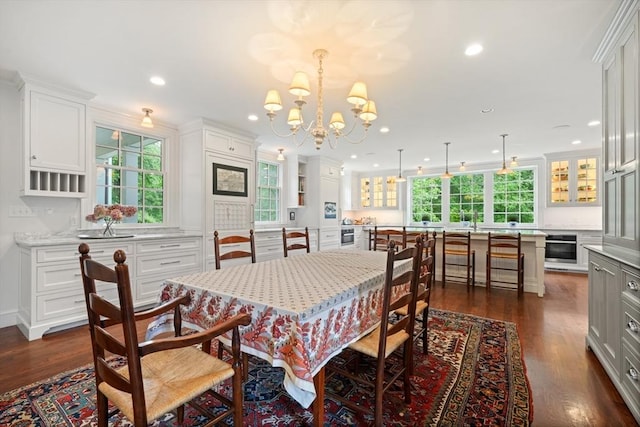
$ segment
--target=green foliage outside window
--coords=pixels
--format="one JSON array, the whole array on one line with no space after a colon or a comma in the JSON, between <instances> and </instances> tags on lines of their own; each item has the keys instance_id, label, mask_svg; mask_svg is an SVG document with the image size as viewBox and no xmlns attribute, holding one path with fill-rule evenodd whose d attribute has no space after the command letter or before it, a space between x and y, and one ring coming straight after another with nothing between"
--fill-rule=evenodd
<instances>
[{"instance_id":1,"label":"green foliage outside window","mask_svg":"<svg viewBox=\"0 0 640 427\"><path fill-rule=\"evenodd\" d=\"M532 169L527 170L516 170L511 173L502 175L494 174L493 199L493 217L494 223L503 223L513 221L521 223L528 223L532 224L535 222L534 213L534 191L535 187L534 182L535 177Z\"/></svg>"},{"instance_id":2,"label":"green foliage outside window","mask_svg":"<svg viewBox=\"0 0 640 427\"><path fill-rule=\"evenodd\" d=\"M429 221L438 222L442 222L442 181L440 177L418 177L411 180L411 213L413 222L421 222L424 214L429 216Z\"/></svg>"},{"instance_id":3,"label":"green foliage outside window","mask_svg":"<svg viewBox=\"0 0 640 427\"><path fill-rule=\"evenodd\" d=\"M271 163L259 161L258 165L257 201L255 211L255 222L278 222L280 217L280 195L281 191L280 184L280 165L275 163Z\"/></svg>"},{"instance_id":4,"label":"green foliage outside window","mask_svg":"<svg viewBox=\"0 0 640 427\"><path fill-rule=\"evenodd\" d=\"M108 128L96 127L96 202L107 205L117 203L137 206L138 210L137 216L122 222L129 222L151 224L160 224L164 222L164 193L163 146L164 142L159 139Z\"/></svg>"},{"instance_id":5,"label":"green foliage outside window","mask_svg":"<svg viewBox=\"0 0 640 427\"><path fill-rule=\"evenodd\" d=\"M450 210L449 221L452 222L473 221L473 212L478 212L477 222L483 222L484 218L484 174L479 173L477 174L470 174L456 175L450 178L450 189L449 206Z\"/></svg>"}]
</instances>

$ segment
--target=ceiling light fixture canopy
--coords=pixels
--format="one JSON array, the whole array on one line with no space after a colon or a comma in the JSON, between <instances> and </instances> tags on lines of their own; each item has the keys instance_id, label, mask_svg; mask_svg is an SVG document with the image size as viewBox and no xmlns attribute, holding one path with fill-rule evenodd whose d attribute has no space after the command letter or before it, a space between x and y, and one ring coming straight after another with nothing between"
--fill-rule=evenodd
<instances>
[{"instance_id":1,"label":"ceiling light fixture canopy","mask_svg":"<svg viewBox=\"0 0 640 427\"><path fill-rule=\"evenodd\" d=\"M153 113L153 110L149 108L142 108L143 113L145 114L141 122L141 126L147 128L153 128L154 126L149 114Z\"/></svg>"},{"instance_id":2,"label":"ceiling light fixture canopy","mask_svg":"<svg viewBox=\"0 0 640 427\"><path fill-rule=\"evenodd\" d=\"M285 159L284 155L283 154L284 149L283 148L279 148L278 151L279 152L277 156L277 161L284 161Z\"/></svg>"},{"instance_id":3,"label":"ceiling light fixture canopy","mask_svg":"<svg viewBox=\"0 0 640 427\"><path fill-rule=\"evenodd\" d=\"M499 136L503 137L502 138L502 156L503 158L502 167L498 172L497 170L497 174L503 175L504 174L508 174L513 172L512 170L506 167L506 162L505 143L505 139L508 134L503 134Z\"/></svg>"},{"instance_id":4,"label":"ceiling light fixture canopy","mask_svg":"<svg viewBox=\"0 0 640 427\"><path fill-rule=\"evenodd\" d=\"M450 142L445 142L446 151L445 164L445 170L444 174L441 175L441 178L446 179L448 179L452 177L453 175L449 173L448 166L448 153Z\"/></svg>"},{"instance_id":5,"label":"ceiling light fixture canopy","mask_svg":"<svg viewBox=\"0 0 640 427\"><path fill-rule=\"evenodd\" d=\"M402 153L403 149L398 149L399 155L399 168L398 177L396 178L396 182L406 182L406 177L405 179L402 175Z\"/></svg>"},{"instance_id":6,"label":"ceiling light fixture canopy","mask_svg":"<svg viewBox=\"0 0 640 427\"><path fill-rule=\"evenodd\" d=\"M335 148L339 137L355 144L360 143L366 138L368 129L377 117L376 103L368 98L366 84L362 82L355 82L347 97L347 101L353 105L351 109L354 115L354 122L349 130L345 132L346 124L341 113L337 112L332 113L327 130L324 125L323 94L323 59L328 55L328 51L324 49L316 49L312 54L318 61L318 85L316 118L305 129L302 109L306 102L303 97L310 95L309 79L306 73L299 71L294 74L292 82L289 88L289 92L298 98L293 102L297 105L289 110L287 122L291 131L287 134L281 134L276 131L273 125L273 121L278 111L282 110L282 103L278 91L274 89L268 91L265 100L264 107L267 111L273 133L280 137L293 137L297 146L301 146L309 137L313 138L316 147L319 151L326 138L331 148ZM359 120L364 129L364 134L361 138L354 140L348 138ZM298 141L298 133L304 133L303 137Z\"/></svg>"}]
</instances>

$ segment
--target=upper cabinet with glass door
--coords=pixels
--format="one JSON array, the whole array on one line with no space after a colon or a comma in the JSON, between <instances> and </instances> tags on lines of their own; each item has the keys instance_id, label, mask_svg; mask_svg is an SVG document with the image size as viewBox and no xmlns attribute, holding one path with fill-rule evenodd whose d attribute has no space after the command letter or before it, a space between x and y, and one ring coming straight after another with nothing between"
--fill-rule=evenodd
<instances>
[{"instance_id":1,"label":"upper cabinet with glass door","mask_svg":"<svg viewBox=\"0 0 640 427\"><path fill-rule=\"evenodd\" d=\"M547 155L548 199L548 207L566 206L600 205L599 175L600 152L591 150L578 153L557 153Z\"/></svg>"},{"instance_id":2,"label":"upper cabinet with glass door","mask_svg":"<svg viewBox=\"0 0 640 427\"><path fill-rule=\"evenodd\" d=\"M361 208L398 209L398 186L395 175L371 176L360 176L360 196Z\"/></svg>"}]
</instances>

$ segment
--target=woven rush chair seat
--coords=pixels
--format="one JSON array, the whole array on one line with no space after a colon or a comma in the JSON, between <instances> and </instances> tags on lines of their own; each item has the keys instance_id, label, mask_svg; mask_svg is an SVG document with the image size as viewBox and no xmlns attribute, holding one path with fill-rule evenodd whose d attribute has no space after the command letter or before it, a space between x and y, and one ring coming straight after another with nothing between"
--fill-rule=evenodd
<instances>
[{"instance_id":1,"label":"woven rush chair seat","mask_svg":"<svg viewBox=\"0 0 640 427\"><path fill-rule=\"evenodd\" d=\"M188 402L202 394L203 390L209 389L234 375L234 370L232 365L219 359L214 358L195 347L184 347L150 354L141 358L142 378L148 420L154 420L177 407ZM100 391L131 420L135 420L132 395L117 389L106 382L102 382L99 386ZM116 371L129 381L129 366L123 366ZM197 366L197 370L192 369Z\"/></svg>"}]
</instances>

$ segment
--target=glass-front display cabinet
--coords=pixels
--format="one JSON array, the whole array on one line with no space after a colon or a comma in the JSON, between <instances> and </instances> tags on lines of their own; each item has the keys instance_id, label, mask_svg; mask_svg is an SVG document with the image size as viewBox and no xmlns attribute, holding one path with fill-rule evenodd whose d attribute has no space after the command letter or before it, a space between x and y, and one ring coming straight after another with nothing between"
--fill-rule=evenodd
<instances>
[{"instance_id":1,"label":"glass-front display cabinet","mask_svg":"<svg viewBox=\"0 0 640 427\"><path fill-rule=\"evenodd\" d=\"M600 204L600 195L598 182L599 178L598 170L600 156L595 155L581 155L573 157L566 156L562 158L548 158L548 182L549 206L573 206L596 205Z\"/></svg>"}]
</instances>

